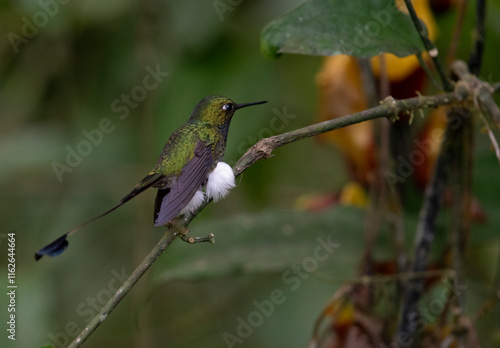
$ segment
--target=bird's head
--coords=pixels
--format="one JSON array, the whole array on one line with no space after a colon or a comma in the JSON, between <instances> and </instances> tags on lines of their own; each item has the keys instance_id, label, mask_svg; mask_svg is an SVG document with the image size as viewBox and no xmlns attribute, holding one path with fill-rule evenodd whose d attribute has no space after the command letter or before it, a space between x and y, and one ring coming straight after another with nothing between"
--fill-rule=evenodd
<instances>
[{"instance_id":1,"label":"bird's head","mask_svg":"<svg viewBox=\"0 0 500 348\"><path fill-rule=\"evenodd\" d=\"M240 109L247 106L256 105L266 103L266 101L255 102L251 103L237 104L228 98L223 96L216 95L206 97L201 100L194 109L189 120L194 121L196 120L206 122L218 127L224 126L229 123L236 110Z\"/></svg>"}]
</instances>

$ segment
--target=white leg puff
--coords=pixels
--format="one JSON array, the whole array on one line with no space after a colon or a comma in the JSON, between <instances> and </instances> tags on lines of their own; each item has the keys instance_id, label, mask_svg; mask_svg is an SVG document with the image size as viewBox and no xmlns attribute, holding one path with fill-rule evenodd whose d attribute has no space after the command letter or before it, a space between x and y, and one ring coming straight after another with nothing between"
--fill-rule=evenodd
<instances>
[{"instance_id":1,"label":"white leg puff","mask_svg":"<svg viewBox=\"0 0 500 348\"><path fill-rule=\"evenodd\" d=\"M226 196L231 188L235 187L235 179L232 168L226 163L222 162L218 162L216 168L209 174L208 179L206 186L206 194L208 199L212 198L216 202Z\"/></svg>"},{"instance_id":2,"label":"white leg puff","mask_svg":"<svg viewBox=\"0 0 500 348\"><path fill-rule=\"evenodd\" d=\"M188 204L182 209L180 213L183 214L190 213L194 213L199 206L203 203L205 196L204 192L200 190L198 190Z\"/></svg>"}]
</instances>

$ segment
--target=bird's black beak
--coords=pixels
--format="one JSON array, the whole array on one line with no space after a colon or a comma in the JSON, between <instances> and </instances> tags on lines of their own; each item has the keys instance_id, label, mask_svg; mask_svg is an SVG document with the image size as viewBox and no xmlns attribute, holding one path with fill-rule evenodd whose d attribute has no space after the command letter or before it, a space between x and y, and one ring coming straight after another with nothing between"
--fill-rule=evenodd
<instances>
[{"instance_id":1,"label":"bird's black beak","mask_svg":"<svg viewBox=\"0 0 500 348\"><path fill-rule=\"evenodd\" d=\"M267 101L261 101L257 102L247 103L240 104L236 104L236 109L240 109L248 106L257 105L267 103Z\"/></svg>"}]
</instances>

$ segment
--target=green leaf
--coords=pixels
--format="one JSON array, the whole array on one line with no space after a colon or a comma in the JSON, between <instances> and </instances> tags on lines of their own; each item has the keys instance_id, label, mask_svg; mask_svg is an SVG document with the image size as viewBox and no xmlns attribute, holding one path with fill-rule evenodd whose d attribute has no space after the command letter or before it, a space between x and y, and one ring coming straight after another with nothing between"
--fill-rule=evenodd
<instances>
[{"instance_id":1,"label":"green leaf","mask_svg":"<svg viewBox=\"0 0 500 348\"><path fill-rule=\"evenodd\" d=\"M359 57L370 57L387 52L402 57L419 53L425 49L410 17L397 9L394 0L308 0L297 8L277 18L266 25L261 33L261 49L263 54L272 57L276 57L283 53L288 53L325 56L344 54Z\"/></svg>"}]
</instances>

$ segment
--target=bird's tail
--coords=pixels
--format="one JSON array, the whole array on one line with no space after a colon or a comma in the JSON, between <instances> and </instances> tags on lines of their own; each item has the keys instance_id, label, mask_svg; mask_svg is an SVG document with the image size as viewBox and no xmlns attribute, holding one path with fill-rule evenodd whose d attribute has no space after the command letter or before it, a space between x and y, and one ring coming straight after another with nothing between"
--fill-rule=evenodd
<instances>
[{"instance_id":1,"label":"bird's tail","mask_svg":"<svg viewBox=\"0 0 500 348\"><path fill-rule=\"evenodd\" d=\"M58 238L35 253L35 260L39 260L43 255L52 256L56 256L62 253L68 246L67 236L68 237L73 234L85 226L101 218L115 210L128 201L129 200L122 201L117 205L105 212L79 225L68 232L67 232Z\"/></svg>"},{"instance_id":2,"label":"bird's tail","mask_svg":"<svg viewBox=\"0 0 500 348\"><path fill-rule=\"evenodd\" d=\"M164 177L162 175L152 172L147 176L126 196L117 205L103 213L79 225L61 236L35 253L35 260L38 260L45 255L50 256L56 256L60 254L68 247L68 243L67 239L68 237L87 225L103 217L112 212L142 192L160 181Z\"/></svg>"}]
</instances>

